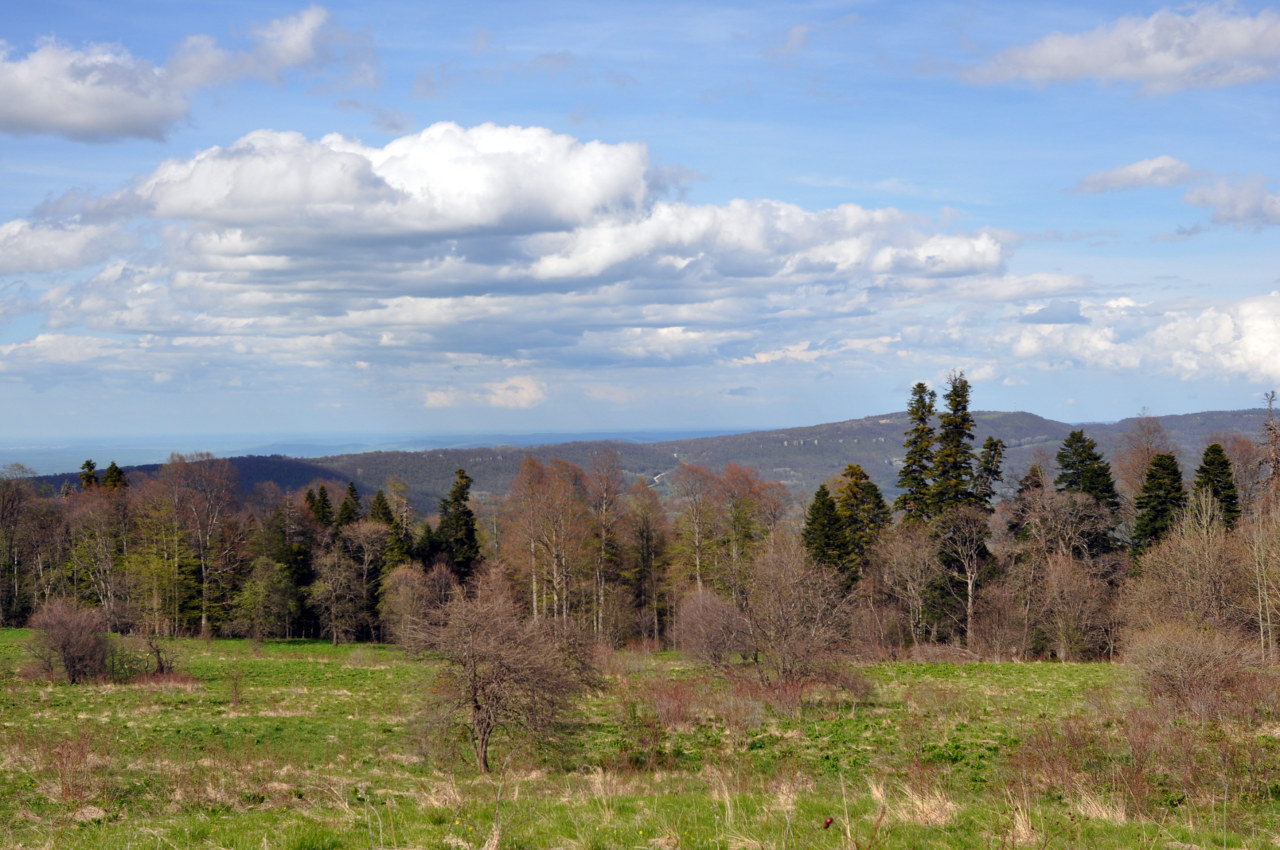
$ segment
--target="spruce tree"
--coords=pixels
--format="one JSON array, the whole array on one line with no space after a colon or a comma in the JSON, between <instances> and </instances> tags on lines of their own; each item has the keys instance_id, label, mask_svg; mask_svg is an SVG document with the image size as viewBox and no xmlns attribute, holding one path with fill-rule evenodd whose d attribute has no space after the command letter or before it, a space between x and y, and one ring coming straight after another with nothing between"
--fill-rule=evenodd
<instances>
[{"instance_id":1,"label":"spruce tree","mask_svg":"<svg viewBox=\"0 0 1280 850\"><path fill-rule=\"evenodd\" d=\"M974 439L973 433L975 422L969 410L970 385L962 372L957 371L948 376L948 389L944 397L948 409L941 416L932 474L931 507L933 515L939 515L952 508L975 503L974 486L974 472L976 461L971 445Z\"/></svg>"},{"instance_id":2,"label":"spruce tree","mask_svg":"<svg viewBox=\"0 0 1280 850\"><path fill-rule=\"evenodd\" d=\"M917 382L912 389L907 411L911 426L905 433L906 439L904 446L906 452L897 483L904 492L895 500L894 508L903 511L907 520L921 520L931 515L930 475L934 464L933 447L935 435L931 420L935 412L936 393L928 388L923 382Z\"/></svg>"},{"instance_id":3,"label":"spruce tree","mask_svg":"<svg viewBox=\"0 0 1280 850\"><path fill-rule=\"evenodd\" d=\"M313 516L322 527L328 528L334 525L334 517L332 507L327 489L324 485L320 485L316 493L313 504L311 505Z\"/></svg>"},{"instance_id":4,"label":"spruce tree","mask_svg":"<svg viewBox=\"0 0 1280 850\"><path fill-rule=\"evenodd\" d=\"M981 507L990 509L992 500L995 495L995 483L1003 480L1002 463L1006 446L1003 441L990 435L984 443L979 459L972 490L973 502Z\"/></svg>"},{"instance_id":5,"label":"spruce tree","mask_svg":"<svg viewBox=\"0 0 1280 850\"><path fill-rule=\"evenodd\" d=\"M431 538L433 546L437 551L447 556L457 578L463 582L469 579L480 556L475 516L469 505L470 491L473 480L461 467L456 473L455 482L447 497L441 500L439 522Z\"/></svg>"},{"instance_id":6,"label":"spruce tree","mask_svg":"<svg viewBox=\"0 0 1280 850\"><path fill-rule=\"evenodd\" d=\"M1221 444L1213 443L1206 448L1202 456L1201 464L1196 471L1196 476L1193 486L1194 491L1207 490L1219 504L1224 523L1228 528L1232 527L1241 514L1238 493L1234 479L1232 465Z\"/></svg>"},{"instance_id":7,"label":"spruce tree","mask_svg":"<svg viewBox=\"0 0 1280 850\"><path fill-rule=\"evenodd\" d=\"M805 514L805 521L802 531L802 541L811 560L817 565L843 572L849 568L851 549L846 527L838 512L836 503L825 484L820 484Z\"/></svg>"},{"instance_id":8,"label":"spruce tree","mask_svg":"<svg viewBox=\"0 0 1280 850\"><path fill-rule=\"evenodd\" d=\"M878 488L858 464L849 464L842 474L840 484L835 497L838 513L845 527L854 568L860 572L867 553L880 531L890 522L890 512Z\"/></svg>"},{"instance_id":9,"label":"spruce tree","mask_svg":"<svg viewBox=\"0 0 1280 850\"><path fill-rule=\"evenodd\" d=\"M353 481L348 484L346 493L335 518L334 525L339 528L355 523L361 519L360 496Z\"/></svg>"},{"instance_id":10,"label":"spruce tree","mask_svg":"<svg viewBox=\"0 0 1280 850\"><path fill-rule=\"evenodd\" d=\"M1055 458L1061 471L1054 483L1058 490L1080 492L1091 496L1114 514L1119 510L1120 502L1109 464L1098 451L1095 440L1085 437L1083 430L1074 430L1067 436Z\"/></svg>"},{"instance_id":11,"label":"spruce tree","mask_svg":"<svg viewBox=\"0 0 1280 850\"><path fill-rule=\"evenodd\" d=\"M117 489L129 486L128 478L120 467L119 467L113 459L104 473L102 481L102 486L109 489Z\"/></svg>"},{"instance_id":12,"label":"spruce tree","mask_svg":"<svg viewBox=\"0 0 1280 850\"><path fill-rule=\"evenodd\" d=\"M1138 512L1133 529L1133 550L1135 554L1142 552L1165 536L1173 526L1181 510L1185 507L1187 499L1180 469L1175 456L1168 453L1160 453L1153 457L1148 467L1141 491L1134 504Z\"/></svg>"},{"instance_id":13,"label":"spruce tree","mask_svg":"<svg viewBox=\"0 0 1280 850\"><path fill-rule=\"evenodd\" d=\"M386 498L383 489L378 489L371 501L369 515L370 519L390 525L393 524L395 518L389 503Z\"/></svg>"}]
</instances>

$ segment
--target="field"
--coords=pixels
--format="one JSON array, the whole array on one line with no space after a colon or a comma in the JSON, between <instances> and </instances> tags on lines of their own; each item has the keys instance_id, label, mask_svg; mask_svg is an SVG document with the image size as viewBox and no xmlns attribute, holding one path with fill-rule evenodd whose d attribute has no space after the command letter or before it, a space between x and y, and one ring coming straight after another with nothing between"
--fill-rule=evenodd
<instances>
[{"instance_id":1,"label":"field","mask_svg":"<svg viewBox=\"0 0 1280 850\"><path fill-rule=\"evenodd\" d=\"M182 675L134 684L52 684L24 676L26 631L0 630L0 844L7 847L166 848L578 848L1161 847L1272 847L1280 840L1280 725L1206 718L1145 704L1128 668L1118 665L884 663L862 669L871 686L791 692L709 674L668 653L614 653L602 658L603 682L556 742L495 741L492 777L477 774L463 736L427 735L417 714L434 675L433 662L408 660L393 647L302 642L175 641Z\"/></svg>"}]
</instances>

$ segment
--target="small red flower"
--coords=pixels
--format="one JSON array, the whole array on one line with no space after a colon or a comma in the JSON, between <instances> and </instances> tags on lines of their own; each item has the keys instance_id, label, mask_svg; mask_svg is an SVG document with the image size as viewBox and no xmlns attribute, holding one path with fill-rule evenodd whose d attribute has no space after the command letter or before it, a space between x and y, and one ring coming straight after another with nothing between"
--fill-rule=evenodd
<instances>
[{"instance_id":1,"label":"small red flower","mask_svg":"<svg viewBox=\"0 0 1280 850\"><path fill-rule=\"evenodd\" d=\"M824 822L823 829L829 829L833 822L833 818L827 817Z\"/></svg>"}]
</instances>

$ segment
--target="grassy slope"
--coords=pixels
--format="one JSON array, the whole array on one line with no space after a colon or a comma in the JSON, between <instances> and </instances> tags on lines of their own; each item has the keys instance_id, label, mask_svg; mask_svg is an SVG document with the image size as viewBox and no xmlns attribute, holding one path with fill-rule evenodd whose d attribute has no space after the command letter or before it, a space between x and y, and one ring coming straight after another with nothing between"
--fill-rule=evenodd
<instances>
[{"instance_id":1,"label":"grassy slope","mask_svg":"<svg viewBox=\"0 0 1280 850\"><path fill-rule=\"evenodd\" d=\"M668 655L617 655L607 664L608 686L587 700L580 718L559 746L516 750L501 780L478 777L466 761L422 744L413 718L432 669L383 646L333 647L318 643L179 642L189 684L54 686L17 677L25 632L0 630L0 723L0 845L11 847L213 847L232 848L483 847L491 837L500 793L501 847L961 847L1014 845L1120 847L1223 843L1222 798L1172 799L1123 814L1114 789L1045 779L1045 763L1028 761L1027 741L1038 748L1059 729L1103 716L1103 703L1135 701L1125 667L1104 665L964 665L884 664L869 668L874 693L856 704L840 692L816 693L797 717L765 707L762 694L712 678ZM1265 847L1280 813L1273 798L1232 799L1227 813L1227 846ZM511 750L506 740L497 743L497 763Z\"/></svg>"}]
</instances>

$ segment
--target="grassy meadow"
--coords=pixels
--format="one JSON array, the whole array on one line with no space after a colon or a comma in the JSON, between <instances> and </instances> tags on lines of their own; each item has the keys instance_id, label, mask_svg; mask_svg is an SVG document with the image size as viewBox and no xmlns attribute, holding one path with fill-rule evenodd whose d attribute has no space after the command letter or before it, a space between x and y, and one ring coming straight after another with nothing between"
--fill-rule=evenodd
<instances>
[{"instance_id":1,"label":"grassy meadow","mask_svg":"<svg viewBox=\"0 0 1280 850\"><path fill-rule=\"evenodd\" d=\"M869 686L790 692L713 674L668 653L617 652L602 657L603 685L583 702L558 741L494 741L494 774L478 775L463 736L428 735L417 716L433 677L433 661L409 660L395 647L307 642L175 641L181 674L132 684L55 684L24 676L26 631L0 630L0 844L7 847L164 848L473 848L1270 847L1280 845L1280 726L1272 721L1204 717L1145 703L1129 668L1120 665L883 663L862 668Z\"/></svg>"}]
</instances>

